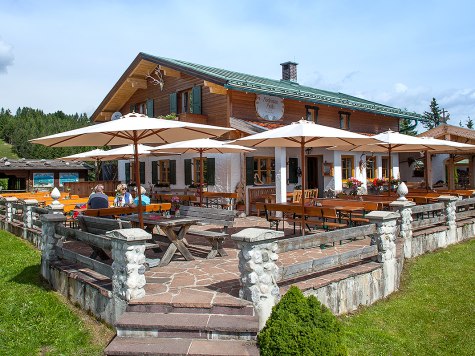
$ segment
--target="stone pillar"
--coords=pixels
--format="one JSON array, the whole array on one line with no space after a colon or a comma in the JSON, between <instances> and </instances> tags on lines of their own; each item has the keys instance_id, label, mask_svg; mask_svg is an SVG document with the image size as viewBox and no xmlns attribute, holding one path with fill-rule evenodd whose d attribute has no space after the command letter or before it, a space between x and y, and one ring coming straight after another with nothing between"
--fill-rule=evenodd
<instances>
[{"instance_id":1,"label":"stone pillar","mask_svg":"<svg viewBox=\"0 0 475 356\"><path fill-rule=\"evenodd\" d=\"M239 268L241 275L240 280L241 288L239 294L240 297L253 303L259 318L259 330L263 328L272 311L272 307L277 303L280 298L279 288L277 284L279 268L276 264L278 258L277 249L278 251L277 239L283 236L284 232L271 230L255 228L249 228L243 230L236 234L232 235L232 239L236 241L240 250L239 255Z\"/></svg>"},{"instance_id":2,"label":"stone pillar","mask_svg":"<svg viewBox=\"0 0 475 356\"><path fill-rule=\"evenodd\" d=\"M62 204L51 204L46 207L50 210L51 210L51 213L54 214L64 214L64 205Z\"/></svg>"},{"instance_id":3,"label":"stone pillar","mask_svg":"<svg viewBox=\"0 0 475 356\"><path fill-rule=\"evenodd\" d=\"M287 184L287 172L286 147L275 147L275 170L276 178L275 176L276 188L276 203L286 202Z\"/></svg>"},{"instance_id":4,"label":"stone pillar","mask_svg":"<svg viewBox=\"0 0 475 356\"><path fill-rule=\"evenodd\" d=\"M42 255L41 262L41 273L44 278L48 281L50 281L50 262L57 260L57 257L55 249L61 237L55 233L57 226L63 224L67 220L63 215L55 214L41 214L42 230L42 234L41 251Z\"/></svg>"},{"instance_id":5,"label":"stone pillar","mask_svg":"<svg viewBox=\"0 0 475 356\"><path fill-rule=\"evenodd\" d=\"M395 212L377 211L373 211L366 215L370 222L376 224L377 232L371 236L371 243L372 245L376 244L378 248L378 262L383 263L383 272L384 284L383 297L387 296L396 290L398 286L399 274L397 266L396 253L396 246L395 242L396 238L397 222L398 218L400 218L400 214Z\"/></svg>"},{"instance_id":6,"label":"stone pillar","mask_svg":"<svg viewBox=\"0 0 475 356\"><path fill-rule=\"evenodd\" d=\"M17 201L18 199L15 197L7 197L5 198L6 216L5 218L7 225L11 223L13 218L13 203Z\"/></svg>"},{"instance_id":7,"label":"stone pillar","mask_svg":"<svg viewBox=\"0 0 475 356\"><path fill-rule=\"evenodd\" d=\"M33 227L33 223L32 208L38 205L38 201L34 199L26 199L28 200L24 200L23 209L23 217L24 221L23 238L27 240L28 234L28 230L32 228Z\"/></svg>"},{"instance_id":8,"label":"stone pillar","mask_svg":"<svg viewBox=\"0 0 475 356\"><path fill-rule=\"evenodd\" d=\"M456 214L456 201L459 200L458 197L450 196L440 196L438 199L439 202L443 202L445 205L446 224L448 227L446 243L437 247L444 247L449 244L453 244L457 242L457 237Z\"/></svg>"},{"instance_id":9,"label":"stone pillar","mask_svg":"<svg viewBox=\"0 0 475 356\"><path fill-rule=\"evenodd\" d=\"M412 224L413 220L412 213L412 207L416 205L414 202L405 200L407 201L395 201L390 204L390 210L400 213L401 219L399 236L404 242L404 257L408 258L412 257Z\"/></svg>"},{"instance_id":10,"label":"stone pillar","mask_svg":"<svg viewBox=\"0 0 475 356\"><path fill-rule=\"evenodd\" d=\"M146 283L145 276L145 243L152 238L152 235L141 229L135 228L131 229L121 229L112 231L107 234L111 239L111 249L113 262L112 267L113 274L112 279L112 293L114 301L114 320L117 320L125 310L128 300L142 298L146 295L144 287Z\"/></svg>"}]
</instances>

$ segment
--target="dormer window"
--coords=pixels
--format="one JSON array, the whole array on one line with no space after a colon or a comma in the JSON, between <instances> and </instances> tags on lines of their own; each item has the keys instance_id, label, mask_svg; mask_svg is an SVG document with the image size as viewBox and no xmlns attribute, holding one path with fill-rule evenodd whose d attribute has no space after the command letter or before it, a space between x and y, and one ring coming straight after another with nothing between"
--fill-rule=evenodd
<instances>
[{"instance_id":1,"label":"dormer window","mask_svg":"<svg viewBox=\"0 0 475 356\"><path fill-rule=\"evenodd\" d=\"M340 129L349 130L350 128L350 113L348 112L339 112L340 125Z\"/></svg>"}]
</instances>

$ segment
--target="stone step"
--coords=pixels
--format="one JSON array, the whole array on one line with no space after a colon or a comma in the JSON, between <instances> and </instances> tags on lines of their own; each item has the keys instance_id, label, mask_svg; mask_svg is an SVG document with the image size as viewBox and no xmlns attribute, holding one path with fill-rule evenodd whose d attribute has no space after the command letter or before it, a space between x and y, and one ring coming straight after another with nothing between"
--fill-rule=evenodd
<instances>
[{"instance_id":1,"label":"stone step","mask_svg":"<svg viewBox=\"0 0 475 356\"><path fill-rule=\"evenodd\" d=\"M158 313L178 313L201 314L212 314L235 315L243 315L254 316L255 314L253 305L249 302L238 298L228 298L229 302L224 303L213 302L213 304L205 305L194 304L190 302L186 303L156 302L142 302L139 300L130 302L127 307L127 312Z\"/></svg>"},{"instance_id":2,"label":"stone step","mask_svg":"<svg viewBox=\"0 0 475 356\"><path fill-rule=\"evenodd\" d=\"M166 338L175 337L203 339L235 339L248 340L255 339L258 331L258 316L236 315L199 314L161 313L125 312L116 323L117 336L122 337L151 337Z\"/></svg>"},{"instance_id":3,"label":"stone step","mask_svg":"<svg viewBox=\"0 0 475 356\"><path fill-rule=\"evenodd\" d=\"M382 264L368 260L363 260L329 270L324 271L301 277L283 281L278 283L280 289L281 295L285 294L289 288L293 285L297 286L303 292L310 289L317 289L325 286L360 274L372 272L373 271L382 268Z\"/></svg>"},{"instance_id":4,"label":"stone step","mask_svg":"<svg viewBox=\"0 0 475 356\"><path fill-rule=\"evenodd\" d=\"M228 340L204 340L172 338L162 339L164 338L130 338L116 337L107 347L104 351L105 355L182 355L189 355L202 356L206 355L215 356L259 356L259 351L254 341Z\"/></svg>"}]
</instances>

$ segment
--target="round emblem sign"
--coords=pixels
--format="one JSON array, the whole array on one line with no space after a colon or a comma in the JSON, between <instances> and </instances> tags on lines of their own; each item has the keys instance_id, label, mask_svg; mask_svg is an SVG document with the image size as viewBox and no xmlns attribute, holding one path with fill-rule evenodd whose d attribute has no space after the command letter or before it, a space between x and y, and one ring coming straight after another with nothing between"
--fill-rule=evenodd
<instances>
[{"instance_id":1,"label":"round emblem sign","mask_svg":"<svg viewBox=\"0 0 475 356\"><path fill-rule=\"evenodd\" d=\"M277 97L266 95L257 95L256 100L256 110L259 116L264 119L274 121L280 120L283 116L284 112L284 108L283 99Z\"/></svg>"}]
</instances>

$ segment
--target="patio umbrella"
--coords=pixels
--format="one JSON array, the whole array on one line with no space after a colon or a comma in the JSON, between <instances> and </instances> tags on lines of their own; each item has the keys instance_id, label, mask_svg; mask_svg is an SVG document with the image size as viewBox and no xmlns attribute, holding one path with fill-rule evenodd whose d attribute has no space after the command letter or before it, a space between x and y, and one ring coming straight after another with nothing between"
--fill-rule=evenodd
<instances>
[{"instance_id":1,"label":"patio umbrella","mask_svg":"<svg viewBox=\"0 0 475 356\"><path fill-rule=\"evenodd\" d=\"M372 138L348 131L317 124L304 120L300 121L281 127L239 139L236 141L246 146L255 147L295 147L300 148L302 167L302 200L301 198L302 211L304 207L305 173L305 148L314 147L329 147L337 145L346 145L352 147L361 144L368 144L378 142ZM304 217L302 213L302 234L304 234Z\"/></svg>"},{"instance_id":2,"label":"patio umbrella","mask_svg":"<svg viewBox=\"0 0 475 356\"><path fill-rule=\"evenodd\" d=\"M100 171L100 167L99 163L100 159L98 157L106 151L101 149L95 149L93 150L79 153L59 158L58 159L62 160L79 162L77 161L95 161L95 174L97 178L98 176Z\"/></svg>"},{"instance_id":3,"label":"patio umbrella","mask_svg":"<svg viewBox=\"0 0 475 356\"><path fill-rule=\"evenodd\" d=\"M152 118L142 114L130 113L117 120L111 121L30 140L30 142L47 146L52 147L87 146L111 146L126 145L132 143L134 147L134 161L138 163L138 144L143 143L164 144L188 139L192 139L208 137L216 137L234 129L229 128L162 119ZM139 200L139 223L141 228L143 228L143 220L141 204L141 194L138 194ZM139 178L139 165L135 163L135 176ZM137 189L140 193L140 178L137 181Z\"/></svg>"},{"instance_id":4,"label":"patio umbrella","mask_svg":"<svg viewBox=\"0 0 475 356\"><path fill-rule=\"evenodd\" d=\"M435 152L442 152L466 150L474 149L475 146L449 141L440 140L429 137L425 138L407 135L390 130L370 137L378 141L376 144L364 144L352 147L344 144L328 148L333 150L352 151L384 152L388 152L389 160L389 176L392 177L392 161L391 154L394 152L418 152L423 151L427 153L428 151ZM390 189L388 189L388 196L390 193ZM428 182L426 178L426 188Z\"/></svg>"},{"instance_id":5,"label":"patio umbrella","mask_svg":"<svg viewBox=\"0 0 475 356\"><path fill-rule=\"evenodd\" d=\"M169 144L158 147L151 151L154 153L164 151L179 153L198 152L200 156L200 205L202 205L203 197L203 185L204 181L202 159L203 153L231 153L247 151L252 151L255 149L227 143L229 142L215 140L207 138L205 139L199 139L183 141Z\"/></svg>"}]
</instances>

